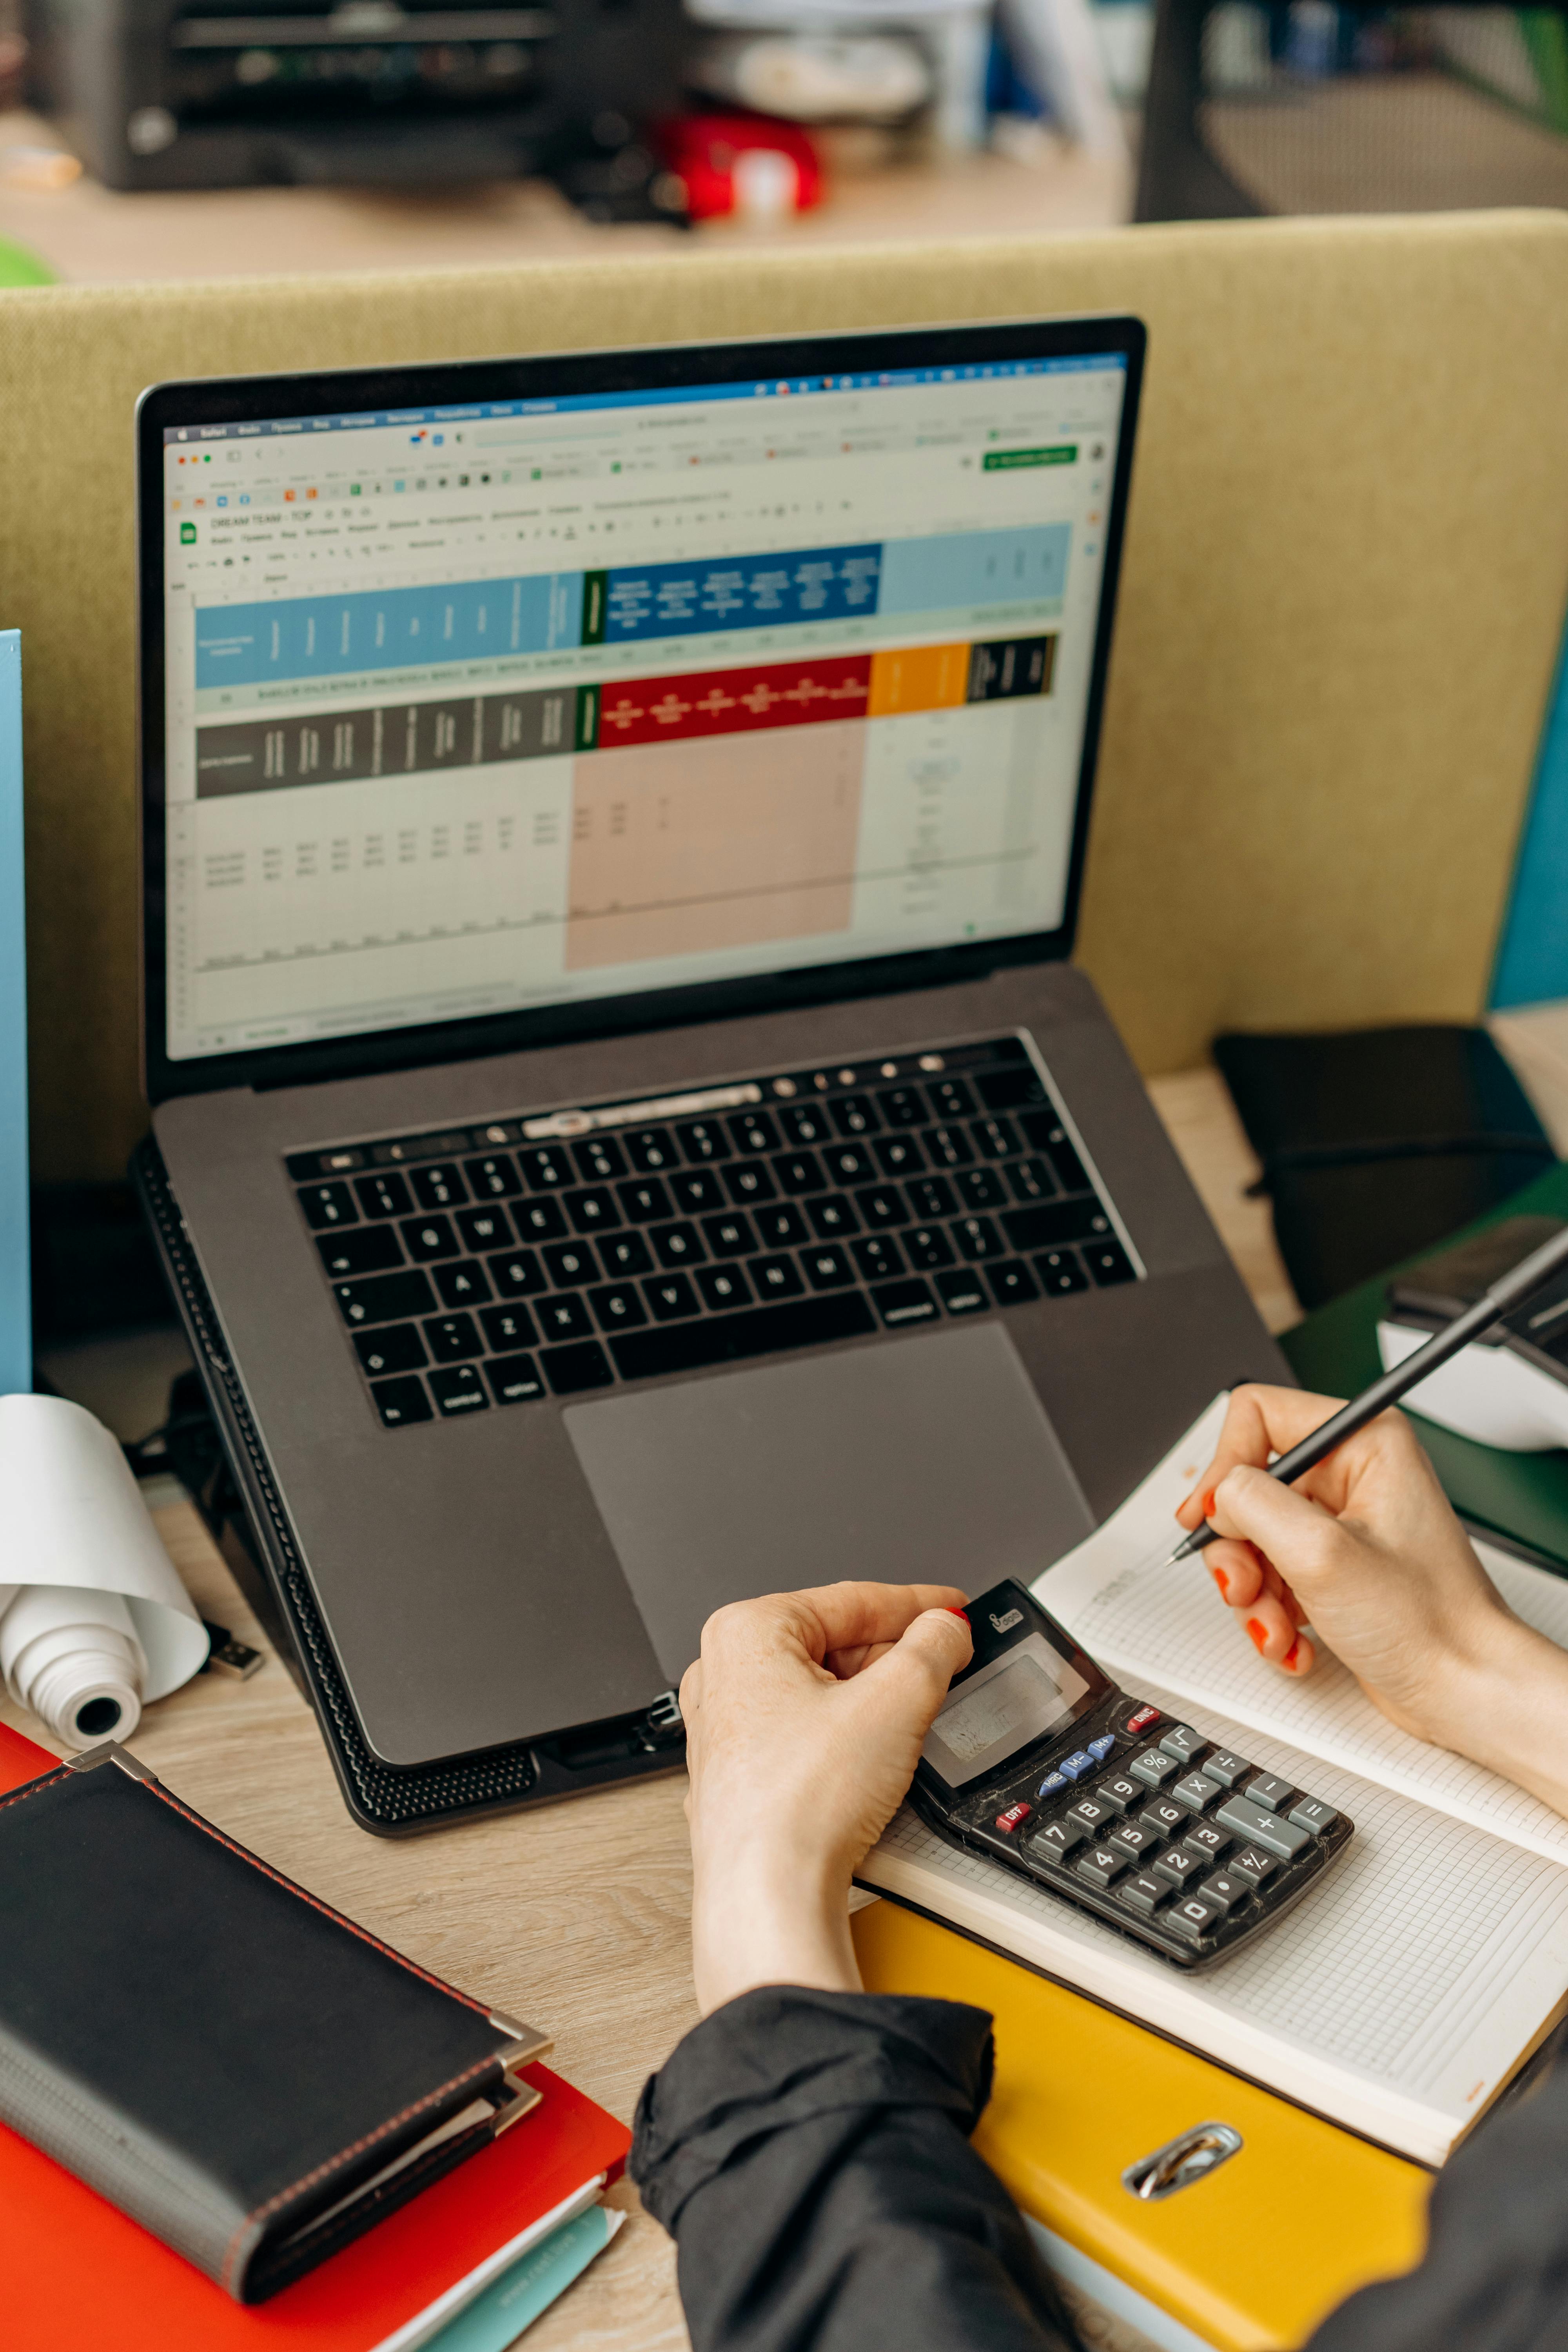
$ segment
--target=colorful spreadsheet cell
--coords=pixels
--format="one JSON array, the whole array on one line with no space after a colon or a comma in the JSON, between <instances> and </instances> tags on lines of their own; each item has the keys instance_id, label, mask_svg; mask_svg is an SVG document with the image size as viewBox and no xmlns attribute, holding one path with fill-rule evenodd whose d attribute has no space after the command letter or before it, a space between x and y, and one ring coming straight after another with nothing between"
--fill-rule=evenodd
<instances>
[{"instance_id":1,"label":"colorful spreadsheet cell","mask_svg":"<svg viewBox=\"0 0 1568 2352\"><path fill-rule=\"evenodd\" d=\"M610 643L861 616L876 612L880 548L868 544L615 569L605 574L605 640Z\"/></svg>"},{"instance_id":2,"label":"colorful spreadsheet cell","mask_svg":"<svg viewBox=\"0 0 1568 2352\"><path fill-rule=\"evenodd\" d=\"M579 646L583 636L584 579L578 572L201 608L195 614L195 684L198 690L532 654Z\"/></svg>"},{"instance_id":3,"label":"colorful spreadsheet cell","mask_svg":"<svg viewBox=\"0 0 1568 2352\"><path fill-rule=\"evenodd\" d=\"M883 616L952 611L1019 602L1057 602L1065 593L1073 526L1063 521L1021 529L948 534L888 542L883 549L878 611Z\"/></svg>"},{"instance_id":4,"label":"colorful spreadsheet cell","mask_svg":"<svg viewBox=\"0 0 1568 2352\"><path fill-rule=\"evenodd\" d=\"M736 733L846 719L863 719L867 714L872 661L868 655L811 661L804 660L605 685L600 702L597 740L602 750L667 740Z\"/></svg>"}]
</instances>

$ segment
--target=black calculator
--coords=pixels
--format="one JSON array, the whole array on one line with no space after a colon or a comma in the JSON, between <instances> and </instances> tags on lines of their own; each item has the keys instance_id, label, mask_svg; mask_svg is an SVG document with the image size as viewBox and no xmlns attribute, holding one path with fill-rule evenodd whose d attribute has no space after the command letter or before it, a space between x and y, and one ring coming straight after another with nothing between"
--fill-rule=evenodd
<instances>
[{"instance_id":1,"label":"black calculator","mask_svg":"<svg viewBox=\"0 0 1568 2352\"><path fill-rule=\"evenodd\" d=\"M1021 1585L1006 1580L968 1605L975 1655L954 1682L925 1742L910 1796L919 1816L948 1842L990 1858L1088 1912L1185 1971L1200 1969L1237 1950L1287 1912L1343 1853L1354 1826L1342 1811L1117 1686Z\"/></svg>"}]
</instances>

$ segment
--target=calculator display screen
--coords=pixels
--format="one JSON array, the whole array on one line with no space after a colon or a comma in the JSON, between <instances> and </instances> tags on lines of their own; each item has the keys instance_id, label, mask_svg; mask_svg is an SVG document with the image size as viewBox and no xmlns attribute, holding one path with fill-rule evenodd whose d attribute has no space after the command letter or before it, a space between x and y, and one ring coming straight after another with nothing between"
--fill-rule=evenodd
<instances>
[{"instance_id":1,"label":"calculator display screen","mask_svg":"<svg viewBox=\"0 0 1568 2352\"><path fill-rule=\"evenodd\" d=\"M956 1788L992 1770L1070 1717L1077 1702L1090 1686L1086 1678L1039 1633L1033 1633L960 1685L937 1717L923 1749L924 1759L948 1786Z\"/></svg>"}]
</instances>

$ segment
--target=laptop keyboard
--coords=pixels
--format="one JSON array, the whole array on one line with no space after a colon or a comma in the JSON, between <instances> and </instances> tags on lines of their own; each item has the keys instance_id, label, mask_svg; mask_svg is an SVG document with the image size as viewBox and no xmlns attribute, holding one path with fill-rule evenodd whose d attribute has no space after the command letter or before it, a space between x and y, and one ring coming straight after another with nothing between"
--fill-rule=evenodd
<instances>
[{"instance_id":1,"label":"laptop keyboard","mask_svg":"<svg viewBox=\"0 0 1568 2352\"><path fill-rule=\"evenodd\" d=\"M652 1099L594 1105L293 1154L286 1165L377 1414L392 1429L873 1335L914 1329L1140 1278L1124 1235L1022 1040L1006 1036L835 1066L775 1073Z\"/></svg>"}]
</instances>

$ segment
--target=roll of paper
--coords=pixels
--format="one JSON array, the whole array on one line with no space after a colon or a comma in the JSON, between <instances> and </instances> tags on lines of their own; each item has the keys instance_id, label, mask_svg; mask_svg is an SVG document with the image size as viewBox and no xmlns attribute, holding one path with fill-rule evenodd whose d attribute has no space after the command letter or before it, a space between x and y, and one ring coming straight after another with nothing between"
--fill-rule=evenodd
<instances>
[{"instance_id":1,"label":"roll of paper","mask_svg":"<svg viewBox=\"0 0 1568 2352\"><path fill-rule=\"evenodd\" d=\"M0 1671L14 1699L36 1711L57 1738L76 1748L130 1734L144 1704L165 1696L199 1670L209 1652L205 1631L157 1535L118 1442L90 1413L63 1399L14 1393L0 1398L0 1551L8 1581L0 1585Z\"/></svg>"}]
</instances>

